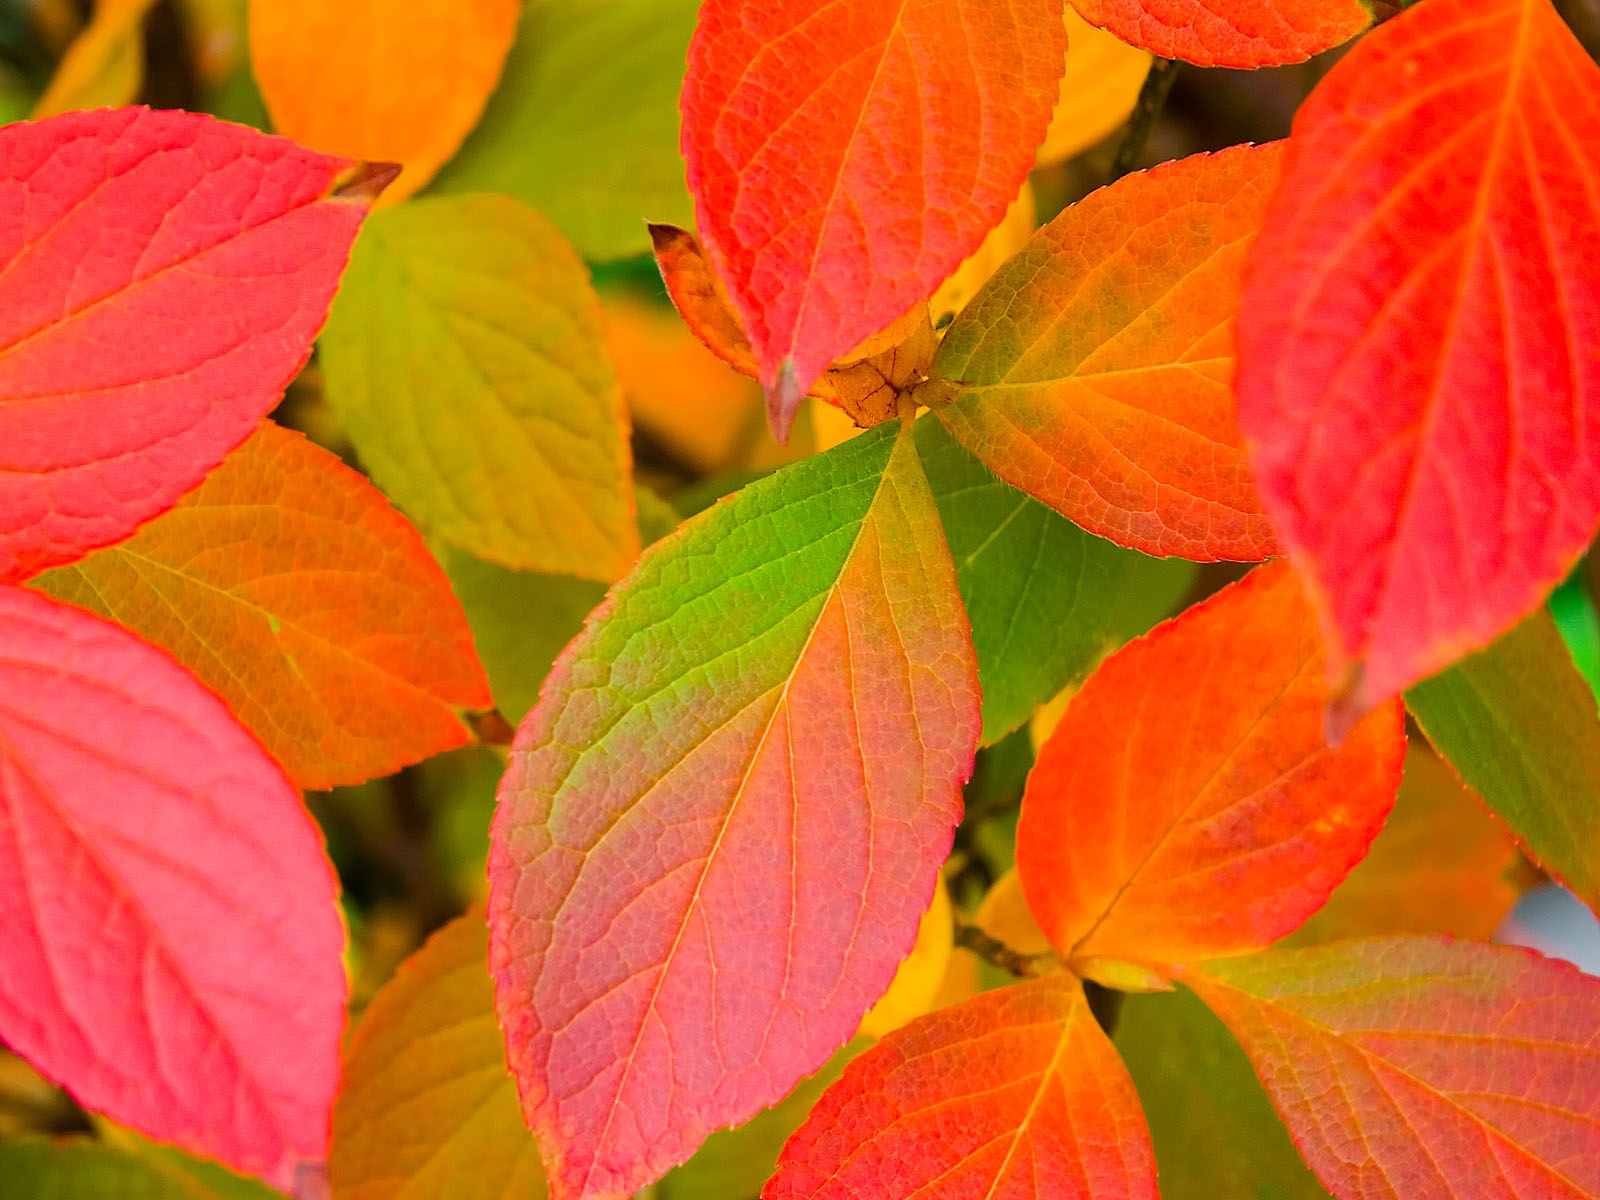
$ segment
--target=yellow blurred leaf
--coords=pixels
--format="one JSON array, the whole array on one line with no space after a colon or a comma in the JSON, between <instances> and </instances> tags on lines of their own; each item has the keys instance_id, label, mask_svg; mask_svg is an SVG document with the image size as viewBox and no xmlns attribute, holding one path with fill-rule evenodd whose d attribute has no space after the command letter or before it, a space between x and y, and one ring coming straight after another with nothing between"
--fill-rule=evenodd
<instances>
[{"instance_id":1,"label":"yellow blurred leaf","mask_svg":"<svg viewBox=\"0 0 1600 1200\"><path fill-rule=\"evenodd\" d=\"M250 0L248 35L256 79L277 131L316 150L372 161L400 162L405 170L379 200L391 204L421 188L456 150L478 120L499 76L514 36L521 8L516 0L360 0Z\"/></svg>"},{"instance_id":2,"label":"yellow blurred leaf","mask_svg":"<svg viewBox=\"0 0 1600 1200\"><path fill-rule=\"evenodd\" d=\"M1044 165L1070 158L1107 136L1125 121L1131 113L1153 58L1148 51L1128 45L1113 35L1086 22L1069 4L1064 12L1068 33L1068 51L1060 97L1044 142L1037 154L1037 164Z\"/></svg>"},{"instance_id":3,"label":"yellow blurred leaf","mask_svg":"<svg viewBox=\"0 0 1600 1200\"><path fill-rule=\"evenodd\" d=\"M953 914L948 893L941 879L936 886L932 902L920 923L915 943L909 955L902 962L888 990L863 1019L858 1031L860 1035L880 1037L931 1010L945 980L952 954Z\"/></svg>"},{"instance_id":4,"label":"yellow blurred leaf","mask_svg":"<svg viewBox=\"0 0 1600 1200\"><path fill-rule=\"evenodd\" d=\"M935 292L928 306L936 325L943 317L960 312L998 267L1020 250L1035 231L1037 220L1035 197L1030 183L1025 180L1021 190L998 225L991 231L980 245Z\"/></svg>"},{"instance_id":5,"label":"yellow blurred leaf","mask_svg":"<svg viewBox=\"0 0 1600 1200\"><path fill-rule=\"evenodd\" d=\"M155 0L98 0L91 19L65 53L52 80L34 108L33 119L40 119L67 111L130 105L137 97L143 82L144 48L142 22Z\"/></svg>"},{"instance_id":6,"label":"yellow blurred leaf","mask_svg":"<svg viewBox=\"0 0 1600 1200\"><path fill-rule=\"evenodd\" d=\"M975 923L987 934L1024 955L1042 954L1052 950L1051 943L1039 927L1025 901L1017 871L1013 868L1000 877L989 890L975 916Z\"/></svg>"},{"instance_id":7,"label":"yellow blurred leaf","mask_svg":"<svg viewBox=\"0 0 1600 1200\"><path fill-rule=\"evenodd\" d=\"M347 1044L344 1084L335 1106L329 1169L333 1200L421 1200L447 1196L454 1200L539 1200L547 1194L537 1146L523 1123L514 1082L507 1069L503 1040L494 1014L492 985L487 970L487 933L482 910L475 909L439 931L405 963L376 998Z\"/></svg>"}]
</instances>

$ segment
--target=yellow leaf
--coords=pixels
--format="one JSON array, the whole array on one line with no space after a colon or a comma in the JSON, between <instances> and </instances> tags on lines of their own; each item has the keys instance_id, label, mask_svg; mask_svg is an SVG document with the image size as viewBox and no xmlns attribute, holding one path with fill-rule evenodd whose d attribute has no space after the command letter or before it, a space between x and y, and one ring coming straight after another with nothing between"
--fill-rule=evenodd
<instances>
[{"instance_id":1,"label":"yellow leaf","mask_svg":"<svg viewBox=\"0 0 1600 1200\"><path fill-rule=\"evenodd\" d=\"M368 160L400 162L405 170L379 201L392 203L422 187L454 152L477 121L498 79L515 33L520 10L517 0L360 0L251 0L248 33L255 75L277 131L316 150Z\"/></svg>"},{"instance_id":2,"label":"yellow leaf","mask_svg":"<svg viewBox=\"0 0 1600 1200\"><path fill-rule=\"evenodd\" d=\"M909 955L902 962L888 990L863 1019L858 1031L860 1035L880 1037L931 1010L944 982L953 947L953 913L947 890L941 880L936 887L931 905L920 923L915 943Z\"/></svg>"},{"instance_id":3,"label":"yellow leaf","mask_svg":"<svg viewBox=\"0 0 1600 1200\"><path fill-rule=\"evenodd\" d=\"M979 247L937 290L929 302L929 309L935 321L958 312L967 304L998 267L1022 248L1036 229L1037 217L1034 193L1027 180L998 225L989 233Z\"/></svg>"},{"instance_id":4,"label":"yellow leaf","mask_svg":"<svg viewBox=\"0 0 1600 1200\"><path fill-rule=\"evenodd\" d=\"M44 94L39 99L31 116L40 119L67 111L129 105L136 99L143 83L144 44L141 25L154 0L99 0L89 23L68 48Z\"/></svg>"},{"instance_id":5,"label":"yellow leaf","mask_svg":"<svg viewBox=\"0 0 1600 1200\"><path fill-rule=\"evenodd\" d=\"M482 909L475 909L435 934L379 993L347 1045L343 1087L335 1106L329 1170L333 1200L411 1200L447 1196L454 1200L539 1200L547 1194L537 1146L522 1121L514 1080L507 1070L504 1043L495 1017L487 961L487 933Z\"/></svg>"},{"instance_id":6,"label":"yellow leaf","mask_svg":"<svg viewBox=\"0 0 1600 1200\"><path fill-rule=\"evenodd\" d=\"M1126 44L1113 35L1088 23L1068 4L1065 13L1069 45L1060 97L1044 142L1037 154L1037 164L1044 165L1070 158L1107 136L1128 119L1153 59L1149 52Z\"/></svg>"}]
</instances>

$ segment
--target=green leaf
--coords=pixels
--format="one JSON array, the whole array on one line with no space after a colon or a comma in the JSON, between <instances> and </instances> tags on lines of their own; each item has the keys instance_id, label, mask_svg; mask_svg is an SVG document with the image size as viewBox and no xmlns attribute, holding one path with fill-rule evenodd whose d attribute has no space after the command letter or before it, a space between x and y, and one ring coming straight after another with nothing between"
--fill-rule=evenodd
<instances>
[{"instance_id":1,"label":"green leaf","mask_svg":"<svg viewBox=\"0 0 1600 1200\"><path fill-rule=\"evenodd\" d=\"M1406 692L1405 703L1430 741L1465 781L1507 824L1531 857L1594 908L1600 908L1600 718L1593 693L1578 671L1549 613L1543 607L1485 649Z\"/></svg>"},{"instance_id":2,"label":"green leaf","mask_svg":"<svg viewBox=\"0 0 1600 1200\"><path fill-rule=\"evenodd\" d=\"M637 553L626 408L607 353L601 309L581 263L547 220L512 197L485 195L415 200L373 215L358 242L320 344L327 396L372 478L425 528L483 558L503 565L608 580L622 574Z\"/></svg>"},{"instance_id":3,"label":"green leaf","mask_svg":"<svg viewBox=\"0 0 1600 1200\"><path fill-rule=\"evenodd\" d=\"M1163 1200L1327 1200L1327 1195L1295 1149L1245 1055L1220 1021L1188 990L1125 996L1114 1040L1136 1084L1153 1139Z\"/></svg>"},{"instance_id":4,"label":"green leaf","mask_svg":"<svg viewBox=\"0 0 1600 1200\"><path fill-rule=\"evenodd\" d=\"M168 1149L151 1147L152 1154L136 1156L103 1142L76 1139L52 1142L28 1139L0 1146L0 1193L18 1200L250 1200L281 1200L278 1194L257 1181L237 1176L214 1164L193 1160Z\"/></svg>"},{"instance_id":5,"label":"green leaf","mask_svg":"<svg viewBox=\"0 0 1600 1200\"><path fill-rule=\"evenodd\" d=\"M526 9L500 83L476 129L433 184L434 192L502 191L522 198L550 216L585 258L605 260L649 252L646 219L690 227L694 219L679 154L678 95L699 0L534 0Z\"/></svg>"},{"instance_id":6,"label":"green leaf","mask_svg":"<svg viewBox=\"0 0 1600 1200\"><path fill-rule=\"evenodd\" d=\"M1028 719L1038 706L1087 673L1105 653L1167 615L1192 582L1196 566L1182 559L1156 559L1095 537L998 478L956 442L940 421L918 421L916 440L957 568L959 587L971 621L983 693L983 745L992 744Z\"/></svg>"}]
</instances>

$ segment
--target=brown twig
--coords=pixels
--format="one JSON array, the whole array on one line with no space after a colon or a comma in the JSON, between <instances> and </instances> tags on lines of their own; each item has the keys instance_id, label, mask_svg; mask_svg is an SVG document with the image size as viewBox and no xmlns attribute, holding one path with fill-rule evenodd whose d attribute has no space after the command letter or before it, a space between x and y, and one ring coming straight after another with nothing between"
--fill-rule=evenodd
<instances>
[{"instance_id":1,"label":"brown twig","mask_svg":"<svg viewBox=\"0 0 1600 1200\"><path fill-rule=\"evenodd\" d=\"M1034 978L1044 975L1059 965L1059 958L1052 952L1030 955L1021 953L985 932L980 927L957 920L954 935L954 944L969 950L984 961L1021 978Z\"/></svg>"}]
</instances>

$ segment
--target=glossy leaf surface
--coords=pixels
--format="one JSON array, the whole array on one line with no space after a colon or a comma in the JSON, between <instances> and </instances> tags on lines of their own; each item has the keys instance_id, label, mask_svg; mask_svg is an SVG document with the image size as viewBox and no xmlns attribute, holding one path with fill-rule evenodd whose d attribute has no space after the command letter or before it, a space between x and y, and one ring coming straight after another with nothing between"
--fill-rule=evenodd
<instances>
[{"instance_id":1,"label":"glossy leaf surface","mask_svg":"<svg viewBox=\"0 0 1600 1200\"><path fill-rule=\"evenodd\" d=\"M1495 1200L1534 1196L1576 1200L1600 1194L1600 1090L1593 1086L1600 1052L1600 981L1529 951L1420 937L1348 942L1315 950L1281 951L1196 968L1184 978L1239 1038L1307 1162L1339 1200Z\"/></svg>"},{"instance_id":2,"label":"glossy leaf surface","mask_svg":"<svg viewBox=\"0 0 1600 1200\"><path fill-rule=\"evenodd\" d=\"M974 665L954 572L909 432L886 427L748 487L651 548L563 654L518 734L498 805L490 867L491 956L499 1009L527 1117L543 1143L556 1196L626 1195L688 1156L708 1132L775 1101L847 1039L911 945L951 839L980 726Z\"/></svg>"},{"instance_id":3,"label":"glossy leaf surface","mask_svg":"<svg viewBox=\"0 0 1600 1200\"><path fill-rule=\"evenodd\" d=\"M585 259L613 260L649 251L646 220L691 225L692 210L679 151L678 96L699 0L540 0L524 5L520 25L500 83L475 130L438 178L436 190L452 193L495 191L517 196L550 217Z\"/></svg>"},{"instance_id":4,"label":"glossy leaf surface","mask_svg":"<svg viewBox=\"0 0 1600 1200\"><path fill-rule=\"evenodd\" d=\"M1018 830L1018 870L1029 905L1057 949L1074 962L1103 958L1160 965L1256 950L1293 929L1316 909L1365 852L1395 800L1406 745L1399 703L1370 715L1334 750L1323 741L1322 713L1327 694L1320 641L1314 618L1292 571L1281 561L1262 568L1111 656L1075 695L1030 775Z\"/></svg>"},{"instance_id":5,"label":"glossy leaf surface","mask_svg":"<svg viewBox=\"0 0 1600 1200\"><path fill-rule=\"evenodd\" d=\"M783 1151L777 1172L762 1193L763 1200L899 1200L930 1195L1103 1200L1156 1200L1155 1166L1138 1098L1124 1068L1091 1013L1078 981L1063 975L1010 986L925 1017L890 1035L847 1068Z\"/></svg>"},{"instance_id":6,"label":"glossy leaf surface","mask_svg":"<svg viewBox=\"0 0 1600 1200\"><path fill-rule=\"evenodd\" d=\"M276 129L299 142L349 157L400 163L405 168L391 195L396 198L411 194L427 182L473 127L496 83L514 34L520 7L516 0L409 0L401 6L385 0L345 0L333 5L319 0L250 0L248 34L253 72Z\"/></svg>"},{"instance_id":7,"label":"glossy leaf surface","mask_svg":"<svg viewBox=\"0 0 1600 1200\"><path fill-rule=\"evenodd\" d=\"M494 1015L493 988L487 972L488 934L479 908L445 926L405 963L369 1006L346 1049L344 1081L334 1109L329 1174L334 1200L419 1200L447 1195L457 1200L535 1200L545 1194L538 1147L522 1122L515 1084L506 1067L504 1042Z\"/></svg>"},{"instance_id":8,"label":"glossy leaf surface","mask_svg":"<svg viewBox=\"0 0 1600 1200\"><path fill-rule=\"evenodd\" d=\"M39 589L112 619L172 653L220 695L301 787L324 788L387 773L470 740L457 708L486 709L493 703L461 608L421 538L366 479L300 435L267 422L195 491L128 540L37 578Z\"/></svg>"},{"instance_id":9,"label":"glossy leaf surface","mask_svg":"<svg viewBox=\"0 0 1600 1200\"><path fill-rule=\"evenodd\" d=\"M1000 476L1100 536L1152 554L1198 559L1260 559L1276 553L1276 541L1249 477L1231 389L1239 272L1277 178L1280 144L1198 155L1125 178L1065 210L1003 267L949 328L933 365L934 375L961 383L959 399L938 413L960 442Z\"/></svg>"},{"instance_id":10,"label":"glossy leaf surface","mask_svg":"<svg viewBox=\"0 0 1600 1200\"><path fill-rule=\"evenodd\" d=\"M382 179L350 161L316 155L284 141L195 114L128 109L80 113L0 129L0 207L13 216L0 227L0 580L16 580L119 539L175 501L254 430L309 353L365 210Z\"/></svg>"},{"instance_id":11,"label":"glossy leaf surface","mask_svg":"<svg viewBox=\"0 0 1600 1200\"><path fill-rule=\"evenodd\" d=\"M916 439L956 565L960 589L970 619L983 692L984 744L991 744L1026 721L1036 708L1090 670L1103 654L1166 615L1188 587L1195 568L1181 560L1158 560L1092 536L1002 481L964 450L937 421L926 418L917 422Z\"/></svg>"},{"instance_id":12,"label":"glossy leaf surface","mask_svg":"<svg viewBox=\"0 0 1600 1200\"><path fill-rule=\"evenodd\" d=\"M754 348L774 430L784 438L800 401L831 361L930 295L1001 219L1025 179L1056 102L1066 47L1059 3L1023 0L999 6L976 0L866 0L859 2L711 0L702 7L683 90L683 148L702 237Z\"/></svg>"},{"instance_id":13,"label":"glossy leaf surface","mask_svg":"<svg viewBox=\"0 0 1600 1200\"><path fill-rule=\"evenodd\" d=\"M1405 777L1395 806L1368 854L1330 896L1327 904L1291 935L1286 945L1311 945L1353 937L1393 934L1443 934L1488 942L1515 905L1519 891L1512 878L1520 859L1509 832L1424 744L1412 743L1406 758Z\"/></svg>"},{"instance_id":14,"label":"glossy leaf surface","mask_svg":"<svg viewBox=\"0 0 1600 1200\"><path fill-rule=\"evenodd\" d=\"M1298 62L1350 40L1372 23L1372 11L1362 0L1070 0L1086 19L1126 41L1166 58L1176 58L1207 67L1253 68Z\"/></svg>"},{"instance_id":15,"label":"glossy leaf surface","mask_svg":"<svg viewBox=\"0 0 1600 1200\"><path fill-rule=\"evenodd\" d=\"M428 197L373 217L358 244L320 344L327 394L373 479L424 527L486 559L511 567L611 580L621 576L637 555L626 408L607 354L602 313L583 264L544 217L511 196Z\"/></svg>"},{"instance_id":16,"label":"glossy leaf surface","mask_svg":"<svg viewBox=\"0 0 1600 1200\"><path fill-rule=\"evenodd\" d=\"M1156 1154L1162 1200L1222 1200L1226 1198L1258 1198L1262 1200L1329 1200L1313 1172L1305 1165L1237 1042L1197 997L1181 987L1171 992L1123 996L1115 1029L1114 1044L1137 1088Z\"/></svg>"},{"instance_id":17,"label":"glossy leaf surface","mask_svg":"<svg viewBox=\"0 0 1600 1200\"><path fill-rule=\"evenodd\" d=\"M1600 786L1600 721L1593 693L1575 668L1567 648L1548 613L1540 609L1482 651L1406 692L1406 704L1431 742L1458 773L1509 826L1531 858L1570 887L1593 908L1600 911Z\"/></svg>"},{"instance_id":18,"label":"glossy leaf surface","mask_svg":"<svg viewBox=\"0 0 1600 1200\"><path fill-rule=\"evenodd\" d=\"M1322 608L1344 712L1358 713L1487 643L1535 607L1592 538L1600 510L1600 361L1584 349L1600 339L1600 289L1590 268L1593 231L1600 218L1600 72L1546 0L1428 0L1375 30L1329 73L1297 115L1279 189L1246 274L1239 332L1239 415L1265 505Z\"/></svg>"},{"instance_id":19,"label":"glossy leaf surface","mask_svg":"<svg viewBox=\"0 0 1600 1200\"><path fill-rule=\"evenodd\" d=\"M280 769L210 693L163 653L105 621L23 589L0 588L0 956L0 1037L86 1105L158 1138L283 1182L296 1161L324 1158L344 1012L343 930L334 877L315 826Z\"/></svg>"}]
</instances>

